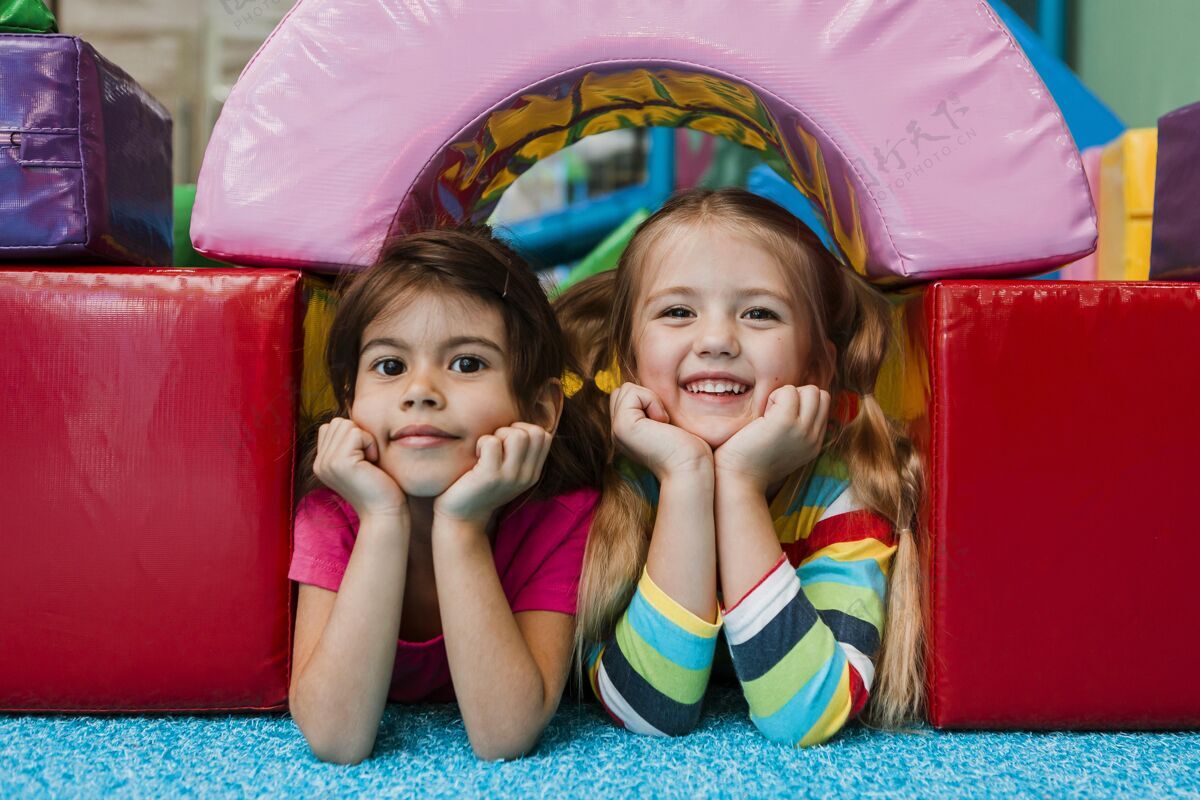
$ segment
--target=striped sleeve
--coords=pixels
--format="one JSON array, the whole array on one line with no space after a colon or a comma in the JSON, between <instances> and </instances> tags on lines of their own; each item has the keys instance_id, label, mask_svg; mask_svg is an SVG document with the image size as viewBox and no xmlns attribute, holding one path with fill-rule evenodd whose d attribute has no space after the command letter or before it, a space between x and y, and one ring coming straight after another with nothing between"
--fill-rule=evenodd
<instances>
[{"instance_id":1,"label":"striped sleeve","mask_svg":"<svg viewBox=\"0 0 1200 800\"><path fill-rule=\"evenodd\" d=\"M682 735L693 729L697 724L712 665L720 618L714 624L704 621L673 600L643 572L631 604L616 626L615 634L589 654L587 667L593 691L609 714L620 724L633 732L661 736Z\"/></svg>"},{"instance_id":2,"label":"striped sleeve","mask_svg":"<svg viewBox=\"0 0 1200 800\"><path fill-rule=\"evenodd\" d=\"M809 746L828 740L865 707L874 678L874 664L883 631L887 578L895 548L892 528L885 519L861 506L848 487L822 514L806 538L784 545L785 555L749 593L725 612L725 627L734 666L748 702L753 723L771 740Z\"/></svg>"}]
</instances>

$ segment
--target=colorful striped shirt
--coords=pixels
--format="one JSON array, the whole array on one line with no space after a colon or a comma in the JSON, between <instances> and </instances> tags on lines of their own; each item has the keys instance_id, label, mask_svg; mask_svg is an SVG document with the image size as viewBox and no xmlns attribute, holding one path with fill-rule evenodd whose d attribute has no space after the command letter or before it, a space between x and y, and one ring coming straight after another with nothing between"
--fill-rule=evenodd
<instances>
[{"instance_id":1,"label":"colorful striped shirt","mask_svg":"<svg viewBox=\"0 0 1200 800\"><path fill-rule=\"evenodd\" d=\"M803 472L790 477L769 506L783 553L778 563L734 606L722 609L715 624L701 619L668 596L644 571L633 598L611 638L592 649L587 662L593 690L611 716L631 731L653 735L681 735L696 727L710 674L719 631L724 628L734 668L748 703L751 720L770 740L808 746L826 741L865 707L874 678L874 664L883 631L887 580L895 547L894 531L888 520L865 508L853 493L845 466L827 451L818 460L807 479ZM653 478L625 467L622 471L636 482L651 505L658 500Z\"/></svg>"}]
</instances>

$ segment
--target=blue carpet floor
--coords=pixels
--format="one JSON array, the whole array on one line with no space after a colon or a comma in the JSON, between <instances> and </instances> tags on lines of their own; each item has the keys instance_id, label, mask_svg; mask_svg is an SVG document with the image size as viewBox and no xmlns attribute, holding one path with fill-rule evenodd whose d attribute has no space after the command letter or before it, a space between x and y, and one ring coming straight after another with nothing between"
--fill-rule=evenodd
<instances>
[{"instance_id":1,"label":"blue carpet floor","mask_svg":"<svg viewBox=\"0 0 1200 800\"><path fill-rule=\"evenodd\" d=\"M734 690L723 690L710 697L703 726L691 736L665 741L632 735L613 727L596 706L566 700L535 755L509 763L487 764L474 759L454 706L388 707L373 758L353 768L324 764L314 760L294 723L284 715L201 717L64 717L0 716L0 798L81 797L565 797L1011 797L1200 797L1200 733L948 733L925 728L893 735L853 725L825 745L801 751L765 742L744 716L744 702Z\"/></svg>"}]
</instances>

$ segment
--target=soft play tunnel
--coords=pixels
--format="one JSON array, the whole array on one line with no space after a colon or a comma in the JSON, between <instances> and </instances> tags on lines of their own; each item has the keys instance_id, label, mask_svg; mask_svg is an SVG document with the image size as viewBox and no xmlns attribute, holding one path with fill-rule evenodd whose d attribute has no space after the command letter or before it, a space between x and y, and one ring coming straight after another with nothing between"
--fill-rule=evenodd
<instances>
[{"instance_id":1,"label":"soft play tunnel","mask_svg":"<svg viewBox=\"0 0 1200 800\"><path fill-rule=\"evenodd\" d=\"M537 160L594 133L635 126L681 126L721 135L761 151L824 209L841 257L855 269L883 283L943 277L1035 274L1093 250L1096 219L1077 150L1055 103L1019 48L984 0L763 4L712 1L631 5L537 1L419 5L393 0L301 0L250 62L223 109L202 168L191 234L197 250L219 259L250 265L288 264L330 271L369 264L387 233L437 221L486 217L505 188Z\"/></svg>"}]
</instances>

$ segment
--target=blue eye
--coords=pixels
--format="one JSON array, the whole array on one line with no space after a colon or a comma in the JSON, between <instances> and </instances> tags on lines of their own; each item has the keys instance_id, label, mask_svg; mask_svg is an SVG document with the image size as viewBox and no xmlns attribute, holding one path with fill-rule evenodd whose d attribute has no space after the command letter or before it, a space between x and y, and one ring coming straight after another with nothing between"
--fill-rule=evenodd
<instances>
[{"instance_id":1,"label":"blue eye","mask_svg":"<svg viewBox=\"0 0 1200 800\"><path fill-rule=\"evenodd\" d=\"M472 356L458 356L451 363L451 367L452 371L464 373L474 373L479 371L486 367L486 364L479 358Z\"/></svg>"},{"instance_id":2,"label":"blue eye","mask_svg":"<svg viewBox=\"0 0 1200 800\"><path fill-rule=\"evenodd\" d=\"M744 312L743 317L756 321L773 320L778 320L779 316L774 312L768 309L760 307L755 307Z\"/></svg>"},{"instance_id":3,"label":"blue eye","mask_svg":"<svg viewBox=\"0 0 1200 800\"><path fill-rule=\"evenodd\" d=\"M687 318L687 317L692 316L692 311L686 307L678 306L673 306L662 312L661 316L679 319Z\"/></svg>"},{"instance_id":4,"label":"blue eye","mask_svg":"<svg viewBox=\"0 0 1200 800\"><path fill-rule=\"evenodd\" d=\"M406 366L403 361L395 358L383 358L371 365L371 370L388 377L394 377L403 374L406 370ZM383 367L382 372L379 367Z\"/></svg>"}]
</instances>

